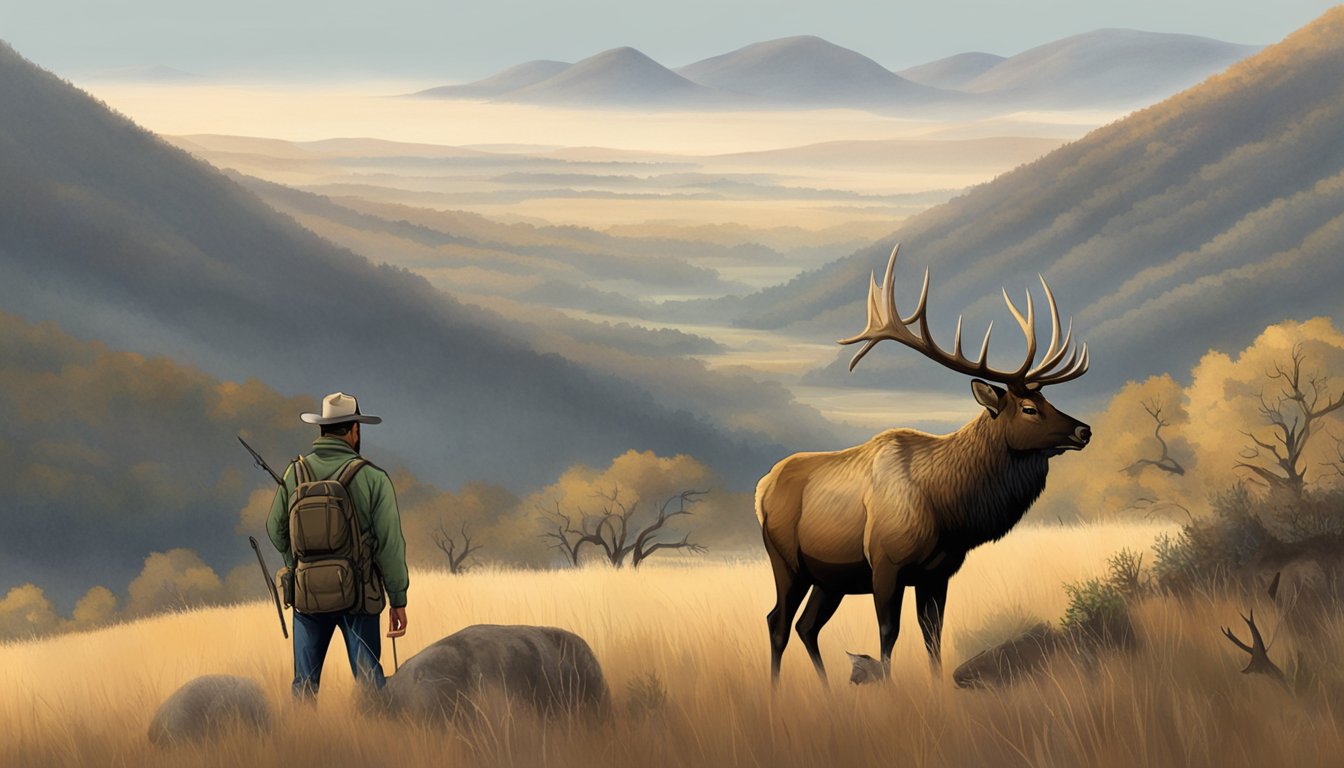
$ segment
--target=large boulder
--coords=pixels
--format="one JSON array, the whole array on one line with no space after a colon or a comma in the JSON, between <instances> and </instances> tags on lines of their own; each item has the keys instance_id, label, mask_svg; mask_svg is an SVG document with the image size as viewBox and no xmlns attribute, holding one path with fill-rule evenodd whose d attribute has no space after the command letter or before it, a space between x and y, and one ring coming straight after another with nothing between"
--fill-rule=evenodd
<instances>
[{"instance_id":1,"label":"large boulder","mask_svg":"<svg viewBox=\"0 0 1344 768\"><path fill-rule=\"evenodd\" d=\"M478 711L483 697L501 694L510 701L524 701L542 715L574 713L607 717L611 706L609 689L597 659L585 640L571 632L553 627L523 626L473 625L434 643L404 662L380 692L370 692L366 701L375 711L394 716L453 718Z\"/></svg>"},{"instance_id":2,"label":"large boulder","mask_svg":"<svg viewBox=\"0 0 1344 768\"><path fill-rule=\"evenodd\" d=\"M160 706L149 727L148 736L151 742L161 747L207 740L220 735L248 729L261 733L269 732L272 722L271 709L260 686L252 680L232 675L210 675L196 678L183 685Z\"/></svg>"}]
</instances>

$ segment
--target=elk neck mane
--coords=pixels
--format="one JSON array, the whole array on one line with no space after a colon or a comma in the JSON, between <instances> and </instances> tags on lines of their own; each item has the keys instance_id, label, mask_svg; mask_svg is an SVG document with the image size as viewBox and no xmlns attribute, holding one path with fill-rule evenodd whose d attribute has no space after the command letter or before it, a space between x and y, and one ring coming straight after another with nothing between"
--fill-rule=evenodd
<instances>
[{"instance_id":1,"label":"elk neck mane","mask_svg":"<svg viewBox=\"0 0 1344 768\"><path fill-rule=\"evenodd\" d=\"M1001 421L983 412L954 433L932 438L931 450L924 454L925 460L911 466L911 478L931 503L944 544L949 538L963 542L967 549L1002 537L1019 521L1044 489L1048 468L1048 455L1040 451L1015 451L1008 446Z\"/></svg>"}]
</instances>

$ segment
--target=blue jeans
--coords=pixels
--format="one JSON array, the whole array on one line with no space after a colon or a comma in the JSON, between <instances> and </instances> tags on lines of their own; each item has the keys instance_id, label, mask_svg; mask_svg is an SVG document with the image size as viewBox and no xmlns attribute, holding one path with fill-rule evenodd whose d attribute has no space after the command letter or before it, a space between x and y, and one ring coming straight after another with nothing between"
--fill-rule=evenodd
<instances>
[{"instance_id":1,"label":"blue jeans","mask_svg":"<svg viewBox=\"0 0 1344 768\"><path fill-rule=\"evenodd\" d=\"M357 681L380 688L386 683L380 660L380 616L342 613L309 614L295 611L293 617L294 665L293 695L298 698L316 698L324 661L334 631L337 627L341 629L352 671Z\"/></svg>"}]
</instances>

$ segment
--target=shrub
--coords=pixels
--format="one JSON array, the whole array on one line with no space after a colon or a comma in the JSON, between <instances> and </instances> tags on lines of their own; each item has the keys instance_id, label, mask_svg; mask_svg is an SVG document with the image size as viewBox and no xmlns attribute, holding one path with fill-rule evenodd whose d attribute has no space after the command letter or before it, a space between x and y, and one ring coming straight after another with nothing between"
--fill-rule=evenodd
<instances>
[{"instance_id":1,"label":"shrub","mask_svg":"<svg viewBox=\"0 0 1344 768\"><path fill-rule=\"evenodd\" d=\"M1307 544L1321 544L1344 539L1344 489L1307 492L1300 497L1285 493L1275 493L1261 497L1251 494L1244 484L1239 484L1212 498L1212 514L1207 518L1189 521L1176 536L1161 535L1154 544L1154 578L1157 586L1167 591L1181 592L1217 585L1232 578L1270 553L1290 560L1294 550L1305 550Z\"/></svg>"},{"instance_id":2,"label":"shrub","mask_svg":"<svg viewBox=\"0 0 1344 768\"><path fill-rule=\"evenodd\" d=\"M1125 598L1134 598L1146 591L1146 584L1142 572L1142 565L1143 555L1130 549L1124 548L1107 559L1110 576L1109 581L1121 594Z\"/></svg>"},{"instance_id":3,"label":"shrub","mask_svg":"<svg viewBox=\"0 0 1344 768\"><path fill-rule=\"evenodd\" d=\"M1066 583L1064 587L1070 598L1070 603L1061 622L1062 629L1079 640L1110 645L1115 644L1127 644L1134 637L1124 593L1110 580L1092 578L1080 582Z\"/></svg>"}]
</instances>

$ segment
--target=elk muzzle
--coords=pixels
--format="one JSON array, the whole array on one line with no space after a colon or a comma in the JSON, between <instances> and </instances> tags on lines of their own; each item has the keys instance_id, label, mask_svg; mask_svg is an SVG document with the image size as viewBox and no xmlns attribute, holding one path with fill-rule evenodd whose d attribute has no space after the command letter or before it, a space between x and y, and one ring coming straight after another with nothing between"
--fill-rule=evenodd
<instances>
[{"instance_id":1,"label":"elk muzzle","mask_svg":"<svg viewBox=\"0 0 1344 768\"><path fill-rule=\"evenodd\" d=\"M1085 424L1080 424L1074 428L1072 433L1067 436L1067 440L1058 446L1061 450L1082 450L1090 442L1091 434L1091 430L1089 426Z\"/></svg>"}]
</instances>

